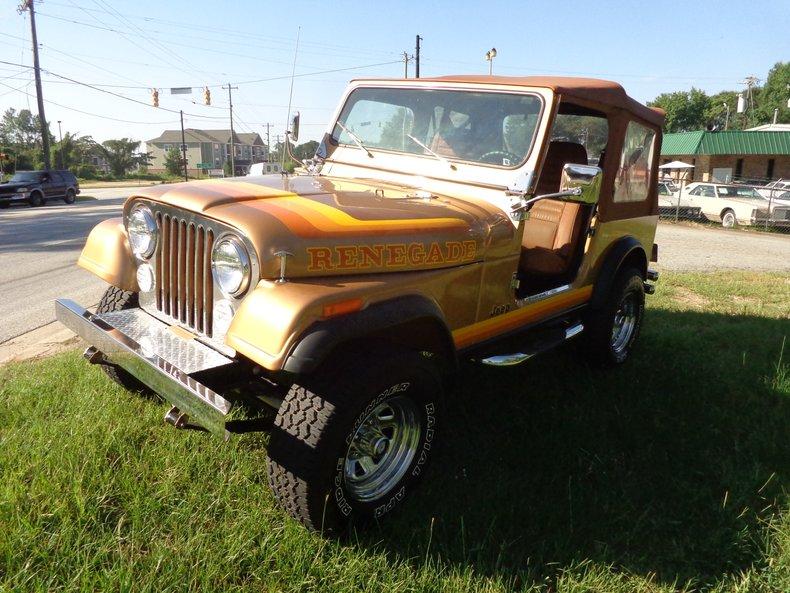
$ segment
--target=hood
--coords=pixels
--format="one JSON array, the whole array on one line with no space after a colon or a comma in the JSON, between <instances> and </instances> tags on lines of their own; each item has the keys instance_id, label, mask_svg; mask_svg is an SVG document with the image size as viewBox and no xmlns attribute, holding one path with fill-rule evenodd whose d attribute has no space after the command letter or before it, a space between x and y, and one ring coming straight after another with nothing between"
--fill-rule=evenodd
<instances>
[{"instance_id":1,"label":"hood","mask_svg":"<svg viewBox=\"0 0 790 593\"><path fill-rule=\"evenodd\" d=\"M502 211L483 201L455 198L444 195L417 194L414 188L367 180L321 177L269 175L265 176L191 182L143 189L137 196L203 215L237 228L254 245L260 264L262 278L277 278L280 272L280 257L275 253L288 252L286 277L341 275L452 267L482 260L491 248L514 240L515 229Z\"/></svg>"},{"instance_id":2,"label":"hood","mask_svg":"<svg viewBox=\"0 0 790 593\"><path fill-rule=\"evenodd\" d=\"M19 188L36 186L38 184L36 182L26 183L21 183L15 182L13 183L8 182L0 184L0 194L8 194L18 192Z\"/></svg>"}]
</instances>

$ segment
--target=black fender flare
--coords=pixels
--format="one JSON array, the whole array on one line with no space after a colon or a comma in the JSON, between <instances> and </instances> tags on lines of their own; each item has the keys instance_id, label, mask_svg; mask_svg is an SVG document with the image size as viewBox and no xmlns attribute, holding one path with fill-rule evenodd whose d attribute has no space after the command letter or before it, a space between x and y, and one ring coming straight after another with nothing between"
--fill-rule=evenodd
<instances>
[{"instance_id":1,"label":"black fender flare","mask_svg":"<svg viewBox=\"0 0 790 593\"><path fill-rule=\"evenodd\" d=\"M625 263L632 262L640 271L644 280L647 273L647 255L641 243L635 237L627 236L619 239L610 247L605 255L595 282L589 308L599 308L605 304L615 278Z\"/></svg>"},{"instance_id":2,"label":"black fender flare","mask_svg":"<svg viewBox=\"0 0 790 593\"><path fill-rule=\"evenodd\" d=\"M363 310L314 323L300 336L287 356L282 369L288 373L305 374L312 372L333 352L345 344L357 343L369 340L386 340L418 350L432 352L444 370L452 371L458 367L457 354L450 330L438 305L428 298L417 295L408 295L372 304Z\"/></svg>"}]
</instances>

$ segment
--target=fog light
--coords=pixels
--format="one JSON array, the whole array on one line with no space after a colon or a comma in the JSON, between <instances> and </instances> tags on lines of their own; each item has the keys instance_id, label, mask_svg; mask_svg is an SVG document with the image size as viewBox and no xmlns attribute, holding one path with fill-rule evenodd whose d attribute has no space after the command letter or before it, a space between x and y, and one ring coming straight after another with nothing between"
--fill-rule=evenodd
<instances>
[{"instance_id":1,"label":"fog light","mask_svg":"<svg viewBox=\"0 0 790 593\"><path fill-rule=\"evenodd\" d=\"M136 277L139 289L143 292L149 292L153 290L155 282L154 281L154 275L152 267L148 263L143 263L137 268Z\"/></svg>"},{"instance_id":2,"label":"fog light","mask_svg":"<svg viewBox=\"0 0 790 593\"><path fill-rule=\"evenodd\" d=\"M234 311L232 304L229 300L220 300L215 303L213 311L213 334L216 336L224 336L227 332L233 319Z\"/></svg>"}]
</instances>

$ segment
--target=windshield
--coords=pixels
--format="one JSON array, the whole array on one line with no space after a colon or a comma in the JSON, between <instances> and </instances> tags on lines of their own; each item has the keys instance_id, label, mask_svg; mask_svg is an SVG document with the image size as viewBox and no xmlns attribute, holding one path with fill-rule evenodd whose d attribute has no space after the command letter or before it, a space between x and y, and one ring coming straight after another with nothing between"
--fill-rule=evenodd
<instances>
[{"instance_id":1,"label":"windshield","mask_svg":"<svg viewBox=\"0 0 790 593\"><path fill-rule=\"evenodd\" d=\"M375 151L379 150L487 164L505 167L517 167L526 159L532 146L542 106L541 100L537 95L525 94L394 88L359 88L352 92L333 131L333 137L342 144L360 146Z\"/></svg>"},{"instance_id":2,"label":"windshield","mask_svg":"<svg viewBox=\"0 0 790 593\"><path fill-rule=\"evenodd\" d=\"M9 181L17 183L22 183L37 182L39 178L39 174L37 172L24 171L15 173Z\"/></svg>"},{"instance_id":3,"label":"windshield","mask_svg":"<svg viewBox=\"0 0 790 593\"><path fill-rule=\"evenodd\" d=\"M753 187L719 187L718 190L719 195L723 197L757 198L763 198Z\"/></svg>"}]
</instances>

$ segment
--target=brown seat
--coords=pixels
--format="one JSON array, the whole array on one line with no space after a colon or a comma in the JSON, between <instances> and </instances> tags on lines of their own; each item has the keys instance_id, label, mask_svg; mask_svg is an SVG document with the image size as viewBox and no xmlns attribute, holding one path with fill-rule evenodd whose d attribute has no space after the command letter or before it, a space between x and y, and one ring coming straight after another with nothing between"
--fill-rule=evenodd
<instances>
[{"instance_id":1,"label":"brown seat","mask_svg":"<svg viewBox=\"0 0 790 593\"><path fill-rule=\"evenodd\" d=\"M524 274L560 275L568 272L580 235L585 212L579 204L565 202L558 200L546 199L538 202L531 208L529 219L525 222L520 263L520 269ZM586 149L581 144L561 141L552 141L549 146L546 158L537 186L535 195L559 192L563 166L567 163L588 164Z\"/></svg>"}]
</instances>

